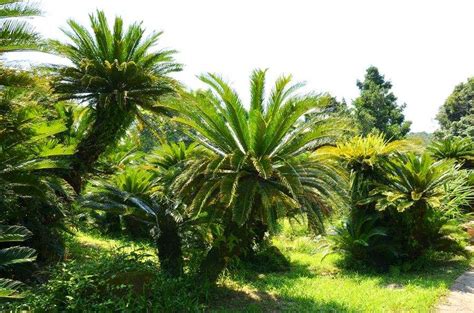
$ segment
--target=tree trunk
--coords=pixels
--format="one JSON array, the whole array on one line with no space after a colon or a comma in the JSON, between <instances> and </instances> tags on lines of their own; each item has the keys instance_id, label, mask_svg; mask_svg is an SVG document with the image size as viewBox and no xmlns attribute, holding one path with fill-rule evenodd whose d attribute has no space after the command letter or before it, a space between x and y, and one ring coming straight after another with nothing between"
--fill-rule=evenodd
<instances>
[{"instance_id":1,"label":"tree trunk","mask_svg":"<svg viewBox=\"0 0 474 313\"><path fill-rule=\"evenodd\" d=\"M216 242L203 260L200 265L197 276L197 281L205 285L215 285L219 276L227 266L229 261L232 257L239 256L241 251L242 246L241 243L247 241L244 239L248 236L245 226L239 226L234 222L229 222L225 227L223 240L216 240Z\"/></svg>"},{"instance_id":2,"label":"tree trunk","mask_svg":"<svg viewBox=\"0 0 474 313\"><path fill-rule=\"evenodd\" d=\"M124 132L133 121L133 114L121 109L116 105L109 110L97 110L95 120L91 128L85 136L79 143L73 158L71 166L71 170L64 178L73 188L79 194L82 190L84 181L83 176L91 171L93 165L106 150L109 147L117 142Z\"/></svg>"},{"instance_id":3,"label":"tree trunk","mask_svg":"<svg viewBox=\"0 0 474 313\"><path fill-rule=\"evenodd\" d=\"M159 230L155 237L156 245L157 243L159 261L163 272L171 277L180 277L183 273L182 241L179 232L178 226L174 218L168 214L164 214L161 216L157 217L157 222Z\"/></svg>"}]
</instances>

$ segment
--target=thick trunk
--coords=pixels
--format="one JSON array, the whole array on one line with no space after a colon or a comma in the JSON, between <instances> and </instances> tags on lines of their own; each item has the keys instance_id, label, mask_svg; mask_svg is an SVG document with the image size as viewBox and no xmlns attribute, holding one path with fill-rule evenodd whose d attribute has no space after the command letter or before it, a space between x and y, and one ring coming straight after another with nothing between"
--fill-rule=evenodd
<instances>
[{"instance_id":1,"label":"thick trunk","mask_svg":"<svg viewBox=\"0 0 474 313\"><path fill-rule=\"evenodd\" d=\"M83 176L91 171L92 167L107 148L116 143L133 120L133 115L129 112L122 110L115 106L114 109L97 111L95 120L91 128L84 138L79 142L71 164L71 170L64 178L73 188L78 194L81 192L84 181Z\"/></svg>"},{"instance_id":2,"label":"thick trunk","mask_svg":"<svg viewBox=\"0 0 474 313\"><path fill-rule=\"evenodd\" d=\"M224 236L223 240L217 240L213 247L211 248L206 256L201 263L197 274L198 282L207 285L215 285L220 274L221 274L228 264L229 260L235 256L239 256L242 251L242 247L245 249L245 244L248 232L245 226L239 226L233 222L229 222L224 229ZM242 241L244 241L244 245L242 245Z\"/></svg>"},{"instance_id":3,"label":"thick trunk","mask_svg":"<svg viewBox=\"0 0 474 313\"><path fill-rule=\"evenodd\" d=\"M161 267L164 273L172 277L180 277L183 273L183 266L182 243L177 223L173 217L167 214L159 217L157 220L159 231L155 238L158 250L158 255Z\"/></svg>"},{"instance_id":4,"label":"thick trunk","mask_svg":"<svg viewBox=\"0 0 474 313\"><path fill-rule=\"evenodd\" d=\"M109 234L121 234L122 228L120 218L120 216L116 214L108 212L106 212L104 216L102 226L102 230Z\"/></svg>"}]
</instances>

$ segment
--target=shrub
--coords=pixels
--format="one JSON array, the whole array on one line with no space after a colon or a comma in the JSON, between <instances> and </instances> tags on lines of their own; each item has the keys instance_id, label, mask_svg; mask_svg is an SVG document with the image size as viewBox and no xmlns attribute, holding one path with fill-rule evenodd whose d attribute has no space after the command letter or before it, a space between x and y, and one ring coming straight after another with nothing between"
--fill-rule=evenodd
<instances>
[{"instance_id":1,"label":"shrub","mask_svg":"<svg viewBox=\"0 0 474 313\"><path fill-rule=\"evenodd\" d=\"M0 271L17 264L25 263L34 261L36 258L36 251L31 248L19 246L11 246L11 247L0 249ZM12 226L0 225L0 243L12 243L25 241L32 236L32 233L27 229L21 226ZM16 298L21 296L16 292L21 285L22 284L18 281L6 278L0 278L0 298Z\"/></svg>"},{"instance_id":2,"label":"shrub","mask_svg":"<svg viewBox=\"0 0 474 313\"><path fill-rule=\"evenodd\" d=\"M85 312L194 312L200 311L199 298L189 281L182 279L170 279L160 275L155 263L145 259L144 254L139 251L133 251L126 254L102 254L95 256L94 260L87 260L79 259L60 264L51 271L51 276L48 282L36 288L34 293L29 293L21 304L9 303L2 308L8 310L29 310L43 312L62 312L66 311Z\"/></svg>"}]
</instances>

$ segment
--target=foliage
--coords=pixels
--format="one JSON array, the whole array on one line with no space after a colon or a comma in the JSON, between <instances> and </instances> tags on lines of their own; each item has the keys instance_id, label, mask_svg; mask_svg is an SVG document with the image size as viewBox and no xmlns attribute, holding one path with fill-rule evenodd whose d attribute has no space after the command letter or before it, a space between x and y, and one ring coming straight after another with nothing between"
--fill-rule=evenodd
<instances>
[{"instance_id":1,"label":"foliage","mask_svg":"<svg viewBox=\"0 0 474 313\"><path fill-rule=\"evenodd\" d=\"M26 21L23 19L37 16L42 13L36 4L23 0L0 0L0 21L1 25L0 34L0 54L7 52L10 52L27 49L34 49L38 47L38 41L40 38L32 26Z\"/></svg>"},{"instance_id":2,"label":"foliage","mask_svg":"<svg viewBox=\"0 0 474 313\"><path fill-rule=\"evenodd\" d=\"M471 169L474 168L474 142L469 138L465 138L454 137L438 140L433 142L427 149L434 158L438 160L447 159L451 159L456 161L456 163L460 164L465 168Z\"/></svg>"},{"instance_id":3,"label":"foliage","mask_svg":"<svg viewBox=\"0 0 474 313\"><path fill-rule=\"evenodd\" d=\"M365 77L363 82L358 81L357 85L361 93L359 97L354 100L353 104L355 108L355 115L359 123L363 136L375 131L384 134L387 139L394 140L404 138L410 129L411 122L406 122L402 111L406 105L397 105L397 99L391 91L392 85L391 81L386 81L383 75L381 75L376 67L372 66L367 69Z\"/></svg>"},{"instance_id":4,"label":"foliage","mask_svg":"<svg viewBox=\"0 0 474 313\"><path fill-rule=\"evenodd\" d=\"M118 311L187 312L199 312L198 295L190 293L191 287L189 281L165 278L156 271L156 264L146 259L146 253L139 250L134 250L124 253L123 247L112 254L102 253L94 256L94 258L73 260L60 264L51 271L51 277L48 282L40 286L27 296L23 304L10 304L11 308L38 311L90 311L101 312Z\"/></svg>"},{"instance_id":5,"label":"foliage","mask_svg":"<svg viewBox=\"0 0 474 313\"><path fill-rule=\"evenodd\" d=\"M420 156L412 152L405 152L415 148L414 143L409 141L394 141L388 144L381 135L370 135L366 138L357 137L336 146L321 149L320 153L337 159L351 171L351 183L352 203L351 208L344 222L335 229L335 234L329 237L334 251L343 251L347 258L360 264L385 268L392 264L415 261L432 249L464 254L462 239L458 236L455 241L445 226L451 223L457 224L463 208L467 207L472 200L473 192L468 183L468 174L455 165L454 160L445 160L435 161L426 153Z\"/></svg>"},{"instance_id":6,"label":"foliage","mask_svg":"<svg viewBox=\"0 0 474 313\"><path fill-rule=\"evenodd\" d=\"M375 208L379 210L393 210L388 213L394 216L385 223L391 223L393 228L399 229L391 232L391 238L400 245L398 253L410 259L415 259L429 249L458 253L465 253L462 242L458 242L451 237L445 225L452 223L459 226L453 217L458 217L462 204L466 205L474 194L473 190L467 184L466 177L456 183L456 176L463 174L457 170L452 160L433 161L429 155L417 156L413 154L400 155L384 164L385 182L372 191L377 201ZM394 215L394 210L399 213Z\"/></svg>"},{"instance_id":7,"label":"foliage","mask_svg":"<svg viewBox=\"0 0 474 313\"><path fill-rule=\"evenodd\" d=\"M437 116L437 119L441 126L441 130L437 133L438 137L453 136L468 137L474 140L474 106L473 102L474 94L474 78L470 78L465 82L461 83L455 87L452 93L441 107Z\"/></svg>"},{"instance_id":8,"label":"foliage","mask_svg":"<svg viewBox=\"0 0 474 313\"><path fill-rule=\"evenodd\" d=\"M274 237L273 242L291 262L291 271L272 273L261 273L246 269L238 268L222 277L218 289L197 289L194 281L183 279L171 279L163 277L155 270L155 265L146 259L153 250L136 245L136 241L130 242L87 234L76 234L72 240L68 240L69 261L53 267L49 281L39 286L34 286L25 298L0 307L0 311L17 311L21 310L40 311L91 311L108 312L113 311L190 312L237 312L244 308L248 311L282 310L299 312L310 311L362 311L371 312L380 310L430 312L458 276L470 267L468 261L438 256L426 264L425 269L412 272L392 271L388 273L342 270L338 268L339 255L328 256L322 263L317 244L312 237L303 235L304 231L298 228L298 234L294 234L291 227L282 227L283 233ZM207 300L199 297L201 293L208 294ZM370 297L360 297L362 295L374 295Z\"/></svg>"},{"instance_id":9,"label":"foliage","mask_svg":"<svg viewBox=\"0 0 474 313\"><path fill-rule=\"evenodd\" d=\"M327 116L328 98L312 94L301 95L296 93L301 84L291 85L291 76L280 77L265 100L265 83L266 71L256 70L251 75L251 92L250 107L246 109L236 92L216 74L209 74L199 77L213 90L188 96L187 101L174 102L170 107L180 113L174 120L190 127L195 132L188 134L207 149L209 153L189 162L184 171L174 183L177 192L190 202L189 209L197 213L205 210L215 219L221 219L224 226L223 233L219 236L201 265L200 272L204 282L214 283L220 273L225 267L229 258L246 253L257 236L261 238L268 228L271 232L275 230L278 218L303 213L312 219L317 230L323 231L323 215L343 205L345 200L345 178L343 172L333 163L320 158L310 152L335 141L346 129L342 119Z\"/></svg>"},{"instance_id":10,"label":"foliage","mask_svg":"<svg viewBox=\"0 0 474 313\"><path fill-rule=\"evenodd\" d=\"M174 107L180 114L175 120L191 127L196 133L191 136L213 153L202 157L190 164L176 182L179 192L184 194L190 191L193 198L191 206L196 212L211 205L218 209L222 207L230 209L233 221L240 225L245 224L251 218L259 220L271 227L276 226L277 217L299 212L303 209L315 212L320 217L344 192L341 183L345 182L340 170L331 163L326 162L307 152L328 144L344 131L344 127L339 119L325 119L326 103L316 95L295 95L299 85L290 85L291 77L281 77L276 83L267 102L264 98L265 71L255 70L251 78L251 107L246 110L237 94L220 78L213 74L201 76L201 80L210 86L215 94L203 93L187 102L176 103ZM304 123L299 119L309 111L313 111L312 119Z\"/></svg>"},{"instance_id":11,"label":"foliage","mask_svg":"<svg viewBox=\"0 0 474 313\"><path fill-rule=\"evenodd\" d=\"M358 172L374 169L382 160L396 152L401 152L415 149L415 142L407 140L390 141L386 139L385 135L381 134L369 134L365 137L361 136L355 136L345 141L338 142L336 146L330 146L324 147L318 151L318 154L331 156L344 164L344 166L351 170Z\"/></svg>"},{"instance_id":12,"label":"foliage","mask_svg":"<svg viewBox=\"0 0 474 313\"><path fill-rule=\"evenodd\" d=\"M382 183L378 183L376 188L370 192L377 200L375 206L376 210L383 211L389 208L393 208L400 212L404 212L407 210L416 210L425 211L429 209L440 209L446 196L444 188L449 181L453 179L455 174L454 163L449 161L440 161L434 162L429 155L425 154L418 156L412 153L403 155L399 154L383 163L383 171L385 176Z\"/></svg>"},{"instance_id":13,"label":"foliage","mask_svg":"<svg viewBox=\"0 0 474 313\"><path fill-rule=\"evenodd\" d=\"M352 206L358 206L360 201L365 199L369 196L369 192L373 187L373 181L379 174L377 170L381 163L392 155L397 152L409 151L416 148L414 142L407 140L388 141L383 134L370 134L365 137L360 136L356 136L344 141L338 142L336 146L330 146L321 148L317 153L323 157L333 158L342 164L351 174L351 183L350 187Z\"/></svg>"},{"instance_id":14,"label":"foliage","mask_svg":"<svg viewBox=\"0 0 474 313\"><path fill-rule=\"evenodd\" d=\"M351 215L334 228L333 233L328 236L329 248L327 255L330 253L341 253L347 256L346 263L356 263L362 261L367 262L371 265L376 265L376 256L381 253L386 254L392 254L390 245L384 243L388 235L387 229L377 224L379 217L373 213L372 215L360 213Z\"/></svg>"},{"instance_id":15,"label":"foliage","mask_svg":"<svg viewBox=\"0 0 474 313\"><path fill-rule=\"evenodd\" d=\"M151 153L147 160L148 165L140 167L129 167L113 176L107 181L95 181L81 202L81 206L117 214L122 216L122 220L129 223L129 231L147 233L152 233L157 245L161 265L164 272L172 276L178 276L183 273L182 242L179 228L185 221L185 213L179 198L173 195L169 186L179 172L183 164L197 149L195 143L187 146L183 143L178 144L172 143L162 145Z\"/></svg>"},{"instance_id":16,"label":"foliage","mask_svg":"<svg viewBox=\"0 0 474 313\"><path fill-rule=\"evenodd\" d=\"M0 91L0 206L2 208L2 220L9 224L18 224L28 227L34 234L31 243L38 251L40 259L59 259L63 253L61 239L58 233L58 227L62 226L62 222L64 215L64 204L69 199L69 188L62 180L52 174L57 170L67 169L68 165L64 158L72 153L72 149L58 142L55 137L65 130L64 123L43 107L42 98L45 94L33 86L30 90L13 88L5 88Z\"/></svg>"},{"instance_id":17,"label":"foliage","mask_svg":"<svg viewBox=\"0 0 474 313\"><path fill-rule=\"evenodd\" d=\"M150 51L156 45L162 33L152 33L146 37L144 28L138 22L125 28L121 18L116 16L112 30L103 12L99 11L94 15L89 15L92 31L72 20L68 20L69 30L63 30L69 39L69 43L56 43L55 48L58 53L71 61L72 65L59 67L57 79L54 84L54 91L63 99L72 99L86 103L92 110L93 116L87 132L78 145L73 164L73 171L68 179L78 192L82 187L81 176L86 173L108 147L116 143L137 116L141 116L140 109L161 112L155 102L175 93L179 83L166 75L172 72L179 71L182 67L173 61L174 50Z\"/></svg>"},{"instance_id":18,"label":"foliage","mask_svg":"<svg viewBox=\"0 0 474 313\"><path fill-rule=\"evenodd\" d=\"M36 258L36 251L31 248L20 246L11 246L11 247L0 249L0 271L10 266L22 263L33 262ZM14 226L0 225L0 243L15 243L24 241L31 237L32 233L27 229L21 226ZM21 296L17 291L22 284L18 281L6 278L0 278L0 298L16 298Z\"/></svg>"}]
</instances>

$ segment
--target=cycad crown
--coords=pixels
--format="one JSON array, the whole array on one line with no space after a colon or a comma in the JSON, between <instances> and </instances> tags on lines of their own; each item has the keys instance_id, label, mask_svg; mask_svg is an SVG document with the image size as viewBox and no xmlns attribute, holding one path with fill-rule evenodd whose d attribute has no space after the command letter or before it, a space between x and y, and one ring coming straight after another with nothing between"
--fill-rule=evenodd
<instances>
[{"instance_id":1,"label":"cycad crown","mask_svg":"<svg viewBox=\"0 0 474 313\"><path fill-rule=\"evenodd\" d=\"M251 218L263 221L271 227L276 225L276 220L279 216L290 215L305 210L316 214L321 219L323 210L328 208L332 200L343 193L340 183L344 181L340 170L330 163L323 162L310 151L331 143L345 130L344 123L336 118L329 117L326 111L328 98L313 94L300 95L296 93L302 84L291 85L291 76L280 77L276 82L267 99L265 99L265 81L266 71L256 69L251 76L251 104L246 108L235 91L217 75L209 74L199 77L213 90L190 96L187 100L172 105L179 115L175 120L192 128L190 135L213 153L206 158L202 157L191 164L175 183L178 192L191 194L193 209L199 211L210 206L231 209L234 221L241 225Z\"/></svg>"}]
</instances>

